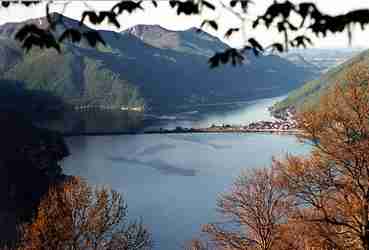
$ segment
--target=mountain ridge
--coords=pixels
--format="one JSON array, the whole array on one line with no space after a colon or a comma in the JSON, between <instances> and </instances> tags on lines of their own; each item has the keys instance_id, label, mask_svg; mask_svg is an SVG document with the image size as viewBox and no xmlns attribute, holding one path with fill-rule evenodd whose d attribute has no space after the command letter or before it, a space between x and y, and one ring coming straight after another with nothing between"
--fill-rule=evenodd
<instances>
[{"instance_id":1,"label":"mountain ridge","mask_svg":"<svg viewBox=\"0 0 369 250\"><path fill-rule=\"evenodd\" d=\"M20 23L6 24L0 27L0 37L16 47L15 51L21 51L22 55L9 69L5 69L0 75L8 79L22 81L26 85L27 89L46 90L58 95L66 101L81 98L82 102L95 103L103 100L107 96L114 96L116 86L129 86L131 95L127 96L127 87L121 87L121 96L125 96L125 106L133 98L137 98L137 103L142 103L142 99L155 112L163 113L193 104L219 101L248 100L279 95L298 86L300 82L311 77L312 72L297 66L275 55L262 56L258 58L251 54L247 54L247 63L239 67L233 67L228 65L212 70L207 64L208 58L215 52L223 50L229 47L218 39L207 34L199 34L193 29L182 31L170 31L158 26L146 25L141 25L121 33L110 31L99 31L108 46L95 49L79 44L72 44L66 41L62 46L62 54L58 54L49 50L32 50L29 54L24 54L12 38L16 29L29 22L44 25L43 19L36 19ZM89 78L87 83L85 68L93 68L97 73L95 79ZM164 44L155 42L160 41L162 36L169 36L171 39L165 39ZM72 25L77 25L78 20L65 19ZM158 39L154 34L158 29L162 34ZM89 67L80 62L88 62ZM94 75L90 70L89 74Z\"/></svg>"}]
</instances>

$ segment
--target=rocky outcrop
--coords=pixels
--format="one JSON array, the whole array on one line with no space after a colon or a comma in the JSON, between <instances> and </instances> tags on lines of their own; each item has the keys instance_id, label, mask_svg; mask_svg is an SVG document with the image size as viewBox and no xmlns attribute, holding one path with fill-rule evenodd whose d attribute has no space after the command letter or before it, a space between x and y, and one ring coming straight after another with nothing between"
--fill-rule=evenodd
<instances>
[{"instance_id":1,"label":"rocky outcrop","mask_svg":"<svg viewBox=\"0 0 369 250\"><path fill-rule=\"evenodd\" d=\"M180 46L180 38L177 32L167 30L157 25L137 25L125 31L125 33L128 33L134 36L135 36L141 40L154 47L163 48L163 49L168 48L172 49L176 48Z\"/></svg>"},{"instance_id":2,"label":"rocky outcrop","mask_svg":"<svg viewBox=\"0 0 369 250\"><path fill-rule=\"evenodd\" d=\"M0 242L9 244L14 242L16 238L16 228L17 224L25 222L31 218L41 198L47 191L50 185L63 180L63 176L59 162L69 154L67 147L62 138L59 134L43 129L36 128L18 114L18 115L5 112L1 112L0 119L0 147L1 151L0 162Z\"/></svg>"}]
</instances>

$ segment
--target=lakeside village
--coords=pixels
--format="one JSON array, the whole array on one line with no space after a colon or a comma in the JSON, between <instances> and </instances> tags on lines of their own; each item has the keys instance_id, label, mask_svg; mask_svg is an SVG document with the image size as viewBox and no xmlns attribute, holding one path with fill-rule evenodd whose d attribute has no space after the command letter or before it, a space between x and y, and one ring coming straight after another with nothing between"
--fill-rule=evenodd
<instances>
[{"instance_id":1,"label":"lakeside village","mask_svg":"<svg viewBox=\"0 0 369 250\"><path fill-rule=\"evenodd\" d=\"M145 107L144 105L140 106L121 106L105 105L87 104L85 105L77 105L72 108L77 111L82 111L101 110L117 110L124 111L139 112L143 112L145 111Z\"/></svg>"},{"instance_id":2,"label":"lakeside village","mask_svg":"<svg viewBox=\"0 0 369 250\"><path fill-rule=\"evenodd\" d=\"M181 133L251 133L286 133L295 134L299 132L297 128L297 124L294 118L296 111L294 108L288 108L281 111L276 112L269 108L270 113L275 119L271 121L258 121L245 125L238 125L222 124L220 125L214 124L209 127L205 128L188 128L179 126L173 129L166 129L162 128L154 130L144 131L143 134L158 134ZM93 105L83 105L75 106L74 109L78 111L83 112L97 110L117 110L116 106L106 105L108 106L100 105ZM123 111L144 112L145 108L144 106L119 106L118 110ZM105 135L105 133L91 133L94 135Z\"/></svg>"},{"instance_id":3,"label":"lakeside village","mask_svg":"<svg viewBox=\"0 0 369 250\"><path fill-rule=\"evenodd\" d=\"M289 108L277 113L271 112L275 120L273 121L261 121L253 122L247 125L232 125L226 124L218 125L214 124L207 128L189 128L177 127L174 129L163 129L151 131L147 131L144 133L223 133L227 132L240 133L262 132L267 133L298 133L297 124L294 118L295 110L294 108Z\"/></svg>"}]
</instances>

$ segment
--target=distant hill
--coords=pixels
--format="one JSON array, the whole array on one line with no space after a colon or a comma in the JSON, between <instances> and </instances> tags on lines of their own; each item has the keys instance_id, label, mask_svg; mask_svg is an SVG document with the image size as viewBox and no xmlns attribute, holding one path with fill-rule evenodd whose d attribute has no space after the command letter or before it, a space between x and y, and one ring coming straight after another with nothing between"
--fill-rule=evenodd
<instances>
[{"instance_id":1,"label":"distant hill","mask_svg":"<svg viewBox=\"0 0 369 250\"><path fill-rule=\"evenodd\" d=\"M358 54L363 50L359 48L334 48L330 49L318 48L300 48L298 49L292 49L286 53L279 54L281 57L286 59L297 65L313 69L321 73L326 73L330 69L343 63ZM320 76L318 74L317 78Z\"/></svg>"},{"instance_id":2,"label":"distant hill","mask_svg":"<svg viewBox=\"0 0 369 250\"><path fill-rule=\"evenodd\" d=\"M325 73L319 78L315 80L309 81L299 88L289 93L287 98L278 103L274 105L273 110L278 111L285 109L288 107L294 107L300 110L307 106L309 106L317 104L320 96L328 91L330 87L337 83L344 85L345 83L344 79L347 72L355 65L359 63L363 63L369 65L369 50L365 50L367 51L362 52L338 66L335 67Z\"/></svg>"},{"instance_id":3,"label":"distant hill","mask_svg":"<svg viewBox=\"0 0 369 250\"><path fill-rule=\"evenodd\" d=\"M145 105L153 112L160 113L169 112L188 108L196 104L230 101L249 100L280 95L292 90L315 74L311 70L294 64L278 56L270 55L256 58L252 53L246 55L245 65L239 67L225 66L213 70L209 68L206 60L217 51L222 51L228 47L218 39L205 33L198 34L194 29L176 32L167 30L155 25L139 25L121 33L106 31L100 31L108 46L95 49L79 44L64 43L62 55L52 50L32 50L29 54L25 55L13 38L16 31L26 23L34 23L41 26L45 25L45 18L39 18L20 23L10 23L0 26L0 79L21 82L26 90L36 90L48 92L61 98L65 103L76 106L83 105L123 106L127 105L136 106ZM79 25L77 21L64 17L68 27Z\"/></svg>"}]
</instances>

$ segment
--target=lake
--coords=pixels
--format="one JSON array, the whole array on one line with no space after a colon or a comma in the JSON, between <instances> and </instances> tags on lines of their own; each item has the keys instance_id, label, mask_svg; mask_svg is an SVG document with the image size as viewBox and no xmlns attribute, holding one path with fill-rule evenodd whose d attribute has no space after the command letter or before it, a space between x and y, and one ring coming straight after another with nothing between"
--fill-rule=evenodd
<instances>
[{"instance_id":1,"label":"lake","mask_svg":"<svg viewBox=\"0 0 369 250\"><path fill-rule=\"evenodd\" d=\"M153 235L154 249L167 250L182 249L186 241L200 233L202 224L216 222L219 217L216 211L216 201L219 194L228 190L236 177L241 173L253 167L269 167L273 156L281 157L287 153L302 154L309 152L309 147L298 142L294 136L288 135L264 134L169 134L163 135L134 135L91 137L75 137L66 139L72 153L63 163L65 173L85 177L90 183L108 185L123 194L128 204L128 212L131 218L140 219L148 226ZM223 115L227 123L245 123L251 117L265 116L265 109L274 99L265 99L258 102L247 103ZM222 115L214 112L208 116L202 115L200 120L193 118L188 120L188 124L203 124L221 122ZM170 127L186 121L177 118L167 120L167 125ZM196 116L200 117L196 111Z\"/></svg>"}]
</instances>

